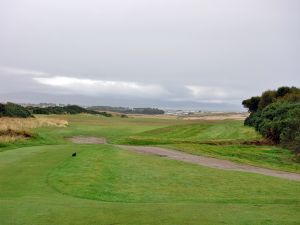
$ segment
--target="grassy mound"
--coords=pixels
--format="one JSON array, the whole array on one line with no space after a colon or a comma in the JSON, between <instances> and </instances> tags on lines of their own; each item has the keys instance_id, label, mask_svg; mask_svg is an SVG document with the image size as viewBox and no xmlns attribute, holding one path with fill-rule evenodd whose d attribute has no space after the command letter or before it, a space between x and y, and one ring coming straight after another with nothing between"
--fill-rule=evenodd
<instances>
[{"instance_id":1,"label":"grassy mound","mask_svg":"<svg viewBox=\"0 0 300 225\"><path fill-rule=\"evenodd\" d=\"M51 186L62 193L83 198L112 202L138 202L142 203L169 202L216 202L239 203L300 203L300 197L297 192L300 188L300 183L252 174L225 171L207 168L162 158L129 152L110 146L93 147L85 146L85 150L80 152L75 158L70 158L53 170L50 174L48 180Z\"/></svg>"},{"instance_id":2,"label":"grassy mound","mask_svg":"<svg viewBox=\"0 0 300 225\"><path fill-rule=\"evenodd\" d=\"M214 144L238 143L243 142L249 140L258 140L262 137L257 134L254 130L248 127L244 127L242 121L202 121L197 123L169 126L148 131L129 137L126 141L131 144L159 144L182 143L207 143Z\"/></svg>"}]
</instances>

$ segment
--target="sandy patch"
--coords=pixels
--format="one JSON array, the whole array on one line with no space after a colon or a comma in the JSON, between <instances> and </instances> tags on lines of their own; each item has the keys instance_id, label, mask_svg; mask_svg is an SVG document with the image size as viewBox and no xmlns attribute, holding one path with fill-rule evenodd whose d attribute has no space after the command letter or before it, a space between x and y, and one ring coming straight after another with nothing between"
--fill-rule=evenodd
<instances>
[{"instance_id":1,"label":"sandy patch","mask_svg":"<svg viewBox=\"0 0 300 225\"><path fill-rule=\"evenodd\" d=\"M177 115L161 114L156 115L140 114L126 114L128 117L133 118L141 118L156 119L178 119L178 116Z\"/></svg>"},{"instance_id":2,"label":"sandy patch","mask_svg":"<svg viewBox=\"0 0 300 225\"><path fill-rule=\"evenodd\" d=\"M233 120L244 120L248 117L248 113L230 113L226 114L210 114L204 115L198 114L200 115L194 115L183 117L183 120L224 120L228 119Z\"/></svg>"},{"instance_id":3,"label":"sandy patch","mask_svg":"<svg viewBox=\"0 0 300 225\"><path fill-rule=\"evenodd\" d=\"M71 142L72 142L76 144L106 144L107 142L105 138L103 137L95 137L79 136L74 136L76 137L68 138Z\"/></svg>"}]
</instances>

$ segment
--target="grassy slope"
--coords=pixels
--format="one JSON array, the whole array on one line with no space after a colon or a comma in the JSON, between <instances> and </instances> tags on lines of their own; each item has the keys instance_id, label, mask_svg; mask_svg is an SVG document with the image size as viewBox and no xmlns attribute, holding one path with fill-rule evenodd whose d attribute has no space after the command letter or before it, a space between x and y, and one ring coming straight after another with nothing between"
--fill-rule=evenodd
<instances>
[{"instance_id":1,"label":"grassy slope","mask_svg":"<svg viewBox=\"0 0 300 225\"><path fill-rule=\"evenodd\" d=\"M242 121L188 121L169 119L143 118L120 118L116 117L110 118L86 115L77 115L73 116L55 116L69 121L70 126L63 128L48 127L35 129L35 138L28 140L15 143L5 144L0 145L0 152L9 149L28 146L39 145L43 145L64 144L69 143L63 138L79 135L105 136L110 143L121 144L144 145L160 145L198 155L205 155L263 167L295 172L300 172L300 164L294 160L294 154L287 150L278 147L262 146L250 146L240 145L244 141L258 140L261 138L252 128L243 126Z\"/></svg>"},{"instance_id":2,"label":"grassy slope","mask_svg":"<svg viewBox=\"0 0 300 225\"><path fill-rule=\"evenodd\" d=\"M235 142L240 142L248 140L259 140L260 136L251 128L243 126L241 121L224 120L226 121L196 121L192 124L175 125L152 130L140 133L135 136L130 137L129 141L136 142L138 143L139 140L144 141L149 141L165 143L175 143L182 142L191 143L216 142L228 142L226 143Z\"/></svg>"},{"instance_id":3,"label":"grassy slope","mask_svg":"<svg viewBox=\"0 0 300 225\"><path fill-rule=\"evenodd\" d=\"M143 132L132 135L128 138L122 140L124 144L141 145L161 145L164 147L175 149L197 155L205 155L209 156L257 166L294 172L300 172L300 163L295 161L293 153L288 150L273 146L265 146L245 145L241 144L245 141L249 141L260 140L261 138L252 128L244 126L242 121L234 121L226 120L224 121L202 121L195 124L174 125Z\"/></svg>"},{"instance_id":4,"label":"grassy slope","mask_svg":"<svg viewBox=\"0 0 300 225\"><path fill-rule=\"evenodd\" d=\"M1 186L0 199L0 218L1 224L63 224L150 224L161 225L176 224L273 224L296 224L299 220L299 182L295 182L252 174L216 170L182 163L156 157L123 152L109 146L90 146L82 145L39 146L23 148L7 151L0 153L0 182ZM69 157L75 148L78 153L77 159ZM83 198L100 199L119 202L105 202L90 200ZM82 198L72 197L77 195Z\"/></svg>"},{"instance_id":5,"label":"grassy slope","mask_svg":"<svg viewBox=\"0 0 300 225\"><path fill-rule=\"evenodd\" d=\"M49 182L57 191L79 197L106 201L129 202L201 202L258 203L300 203L300 197L297 192L300 190L300 182L283 181L278 179L250 174L222 171L188 164L154 156L151 156L124 151L112 146L101 146L101 148L94 146L83 146L84 150L75 158L70 158L54 170L49 175ZM274 185L278 188L273 189Z\"/></svg>"}]
</instances>

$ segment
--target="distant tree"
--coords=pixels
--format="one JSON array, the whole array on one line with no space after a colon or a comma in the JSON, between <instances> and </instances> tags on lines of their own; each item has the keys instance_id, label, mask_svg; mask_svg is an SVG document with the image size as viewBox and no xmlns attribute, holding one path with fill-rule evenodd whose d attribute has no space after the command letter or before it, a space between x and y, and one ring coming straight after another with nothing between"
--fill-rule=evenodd
<instances>
[{"instance_id":1,"label":"distant tree","mask_svg":"<svg viewBox=\"0 0 300 225\"><path fill-rule=\"evenodd\" d=\"M108 113L104 112L100 112L88 109L75 105L70 105L66 106L62 106L64 107L56 106L51 106L43 108L39 107L27 107L28 110L33 114L77 114L81 113L94 114L102 115L106 117L111 117L112 115Z\"/></svg>"},{"instance_id":2,"label":"distant tree","mask_svg":"<svg viewBox=\"0 0 300 225\"><path fill-rule=\"evenodd\" d=\"M164 110L159 109L155 108L136 108L120 107L102 106L94 106L87 108L91 110L103 111L107 111L123 113L130 114L154 114L152 115L159 114L163 114L165 113Z\"/></svg>"},{"instance_id":3,"label":"distant tree","mask_svg":"<svg viewBox=\"0 0 300 225\"><path fill-rule=\"evenodd\" d=\"M31 113L25 108L20 105L9 102L5 104L0 104L0 117L6 116L7 117L20 117L24 118L28 117L32 117Z\"/></svg>"}]
</instances>

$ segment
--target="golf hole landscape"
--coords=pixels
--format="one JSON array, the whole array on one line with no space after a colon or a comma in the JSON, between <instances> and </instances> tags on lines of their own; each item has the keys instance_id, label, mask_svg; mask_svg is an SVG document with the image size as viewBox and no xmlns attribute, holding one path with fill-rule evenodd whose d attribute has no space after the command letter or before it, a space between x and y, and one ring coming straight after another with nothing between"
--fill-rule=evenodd
<instances>
[{"instance_id":1,"label":"golf hole landscape","mask_svg":"<svg viewBox=\"0 0 300 225\"><path fill-rule=\"evenodd\" d=\"M0 225L300 225L300 0L0 0Z\"/></svg>"},{"instance_id":2,"label":"golf hole landscape","mask_svg":"<svg viewBox=\"0 0 300 225\"><path fill-rule=\"evenodd\" d=\"M300 165L297 161L293 152L279 146L267 144L259 133L239 119L206 120L201 117L191 120L166 116L151 116L129 115L125 117L120 115L108 116L83 113L80 114L47 115L37 114L32 118L0 118L2 126L0 161L0 218L1 224L164 224L298 224L300 204ZM16 131L4 135L7 127ZM27 132L27 137L19 135Z\"/></svg>"}]
</instances>

